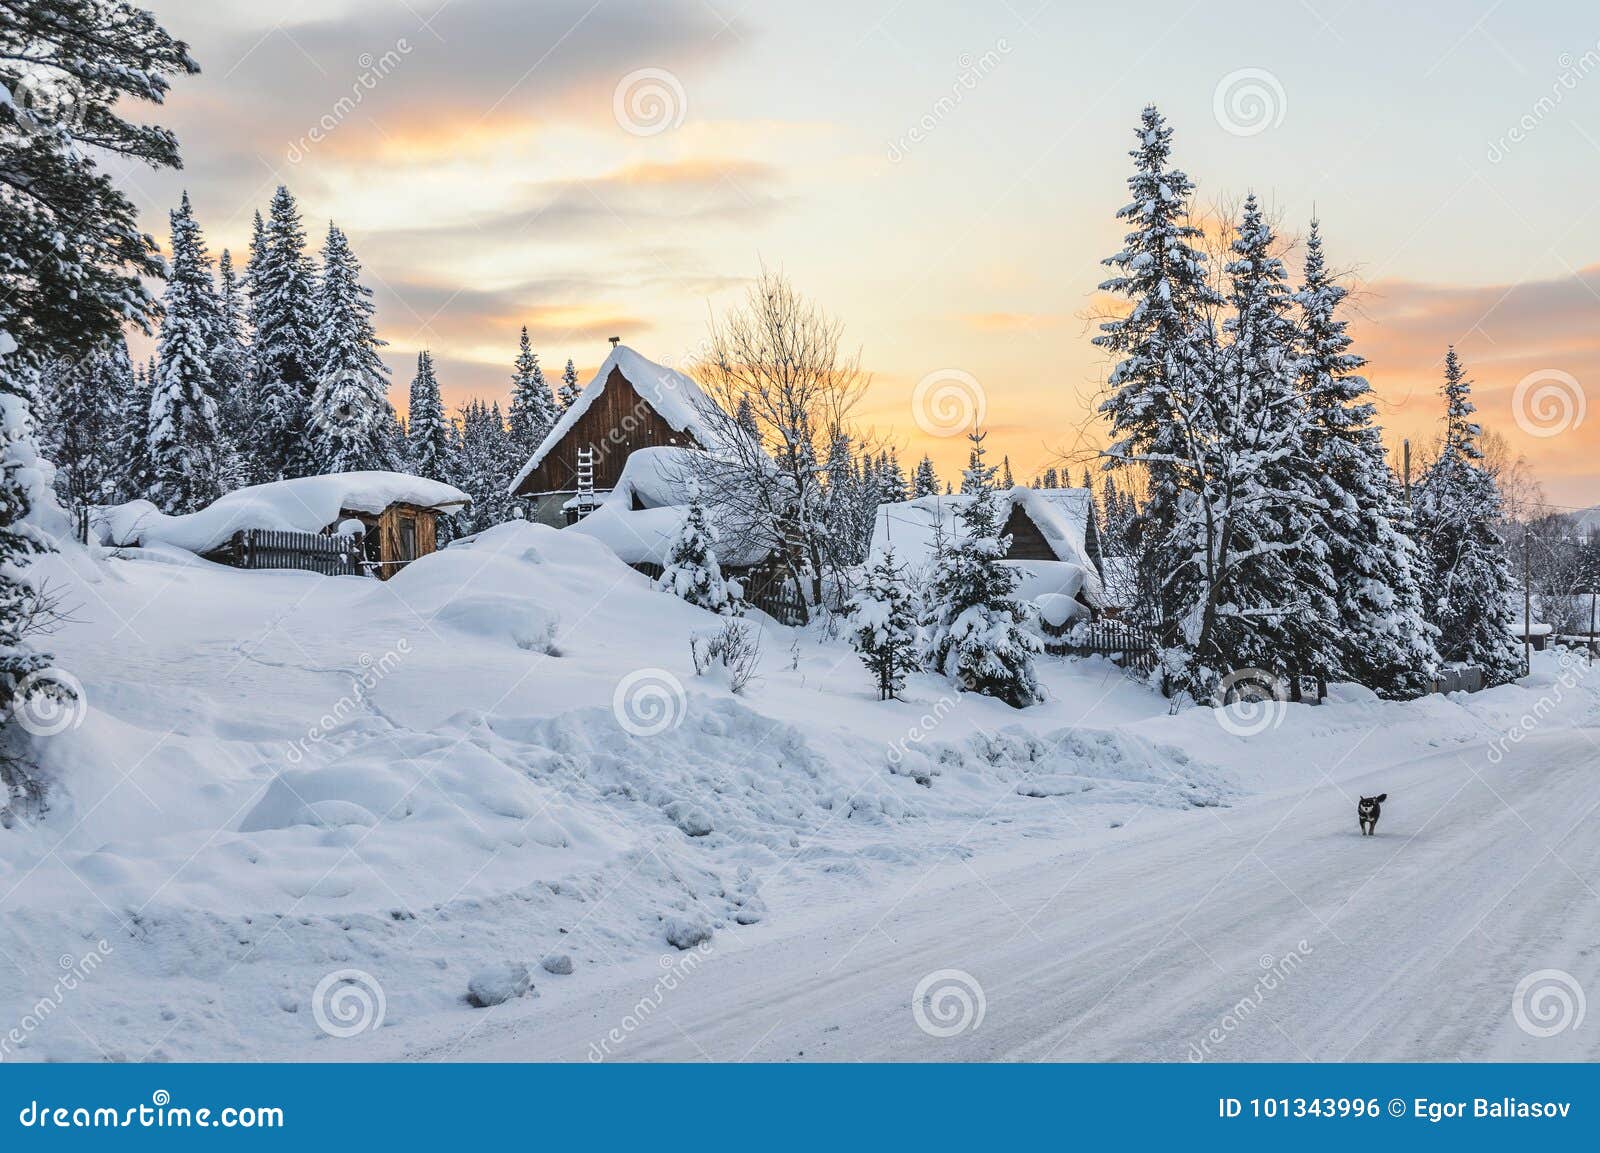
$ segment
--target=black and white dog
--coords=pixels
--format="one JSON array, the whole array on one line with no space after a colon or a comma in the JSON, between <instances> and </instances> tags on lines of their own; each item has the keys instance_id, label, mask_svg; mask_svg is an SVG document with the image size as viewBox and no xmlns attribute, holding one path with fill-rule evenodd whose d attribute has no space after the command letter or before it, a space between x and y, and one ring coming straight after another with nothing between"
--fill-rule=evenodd
<instances>
[{"instance_id":1,"label":"black and white dog","mask_svg":"<svg viewBox=\"0 0 1600 1153\"><path fill-rule=\"evenodd\" d=\"M1361 797L1358 802L1358 821L1363 835L1374 835L1376 825L1381 814L1381 803L1387 800L1387 793L1371 797Z\"/></svg>"}]
</instances>

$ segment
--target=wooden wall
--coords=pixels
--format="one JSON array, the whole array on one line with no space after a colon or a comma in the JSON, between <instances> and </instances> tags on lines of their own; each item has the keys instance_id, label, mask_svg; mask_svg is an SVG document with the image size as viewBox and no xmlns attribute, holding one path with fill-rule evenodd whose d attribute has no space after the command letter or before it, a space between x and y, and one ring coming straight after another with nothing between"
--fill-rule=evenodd
<instances>
[{"instance_id":1,"label":"wooden wall","mask_svg":"<svg viewBox=\"0 0 1600 1153\"><path fill-rule=\"evenodd\" d=\"M628 455L639 448L673 446L701 447L692 435L675 431L637 391L618 368L613 367L604 389L562 439L557 443L516 491L521 495L577 490L578 450L586 446L595 449L594 487L600 491L614 488Z\"/></svg>"},{"instance_id":2,"label":"wooden wall","mask_svg":"<svg viewBox=\"0 0 1600 1153\"><path fill-rule=\"evenodd\" d=\"M433 509L396 502L377 515L346 510L341 512L340 520L351 519L359 520L370 529L376 527L377 555L373 556L369 547L365 560L379 562L376 572L379 579L387 580L411 561L435 551L437 511ZM404 520L410 520L414 530L414 548L411 556L405 556L404 544ZM368 541L374 536L369 530Z\"/></svg>"},{"instance_id":3,"label":"wooden wall","mask_svg":"<svg viewBox=\"0 0 1600 1153\"><path fill-rule=\"evenodd\" d=\"M1011 545L1004 558L1010 560L1028 560L1053 561L1058 559L1055 552L1042 532L1028 515L1020 504L1013 504L1010 514L1001 533L1012 536Z\"/></svg>"}]
</instances>

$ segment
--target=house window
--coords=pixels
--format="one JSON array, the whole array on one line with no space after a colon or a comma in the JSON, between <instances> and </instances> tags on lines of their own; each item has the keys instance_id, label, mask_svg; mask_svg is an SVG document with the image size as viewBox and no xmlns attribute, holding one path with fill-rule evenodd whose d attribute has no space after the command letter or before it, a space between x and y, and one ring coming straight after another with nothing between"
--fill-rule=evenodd
<instances>
[{"instance_id":1,"label":"house window","mask_svg":"<svg viewBox=\"0 0 1600 1153\"><path fill-rule=\"evenodd\" d=\"M395 559L402 564L409 562L417 558L417 531L416 520L414 516L400 516L398 520L399 554Z\"/></svg>"}]
</instances>

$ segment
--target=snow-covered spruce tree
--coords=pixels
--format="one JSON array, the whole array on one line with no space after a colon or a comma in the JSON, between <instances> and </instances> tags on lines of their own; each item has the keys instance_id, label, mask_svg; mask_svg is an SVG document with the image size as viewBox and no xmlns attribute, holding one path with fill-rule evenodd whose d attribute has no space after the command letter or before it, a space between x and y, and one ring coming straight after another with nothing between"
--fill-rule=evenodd
<instances>
[{"instance_id":1,"label":"snow-covered spruce tree","mask_svg":"<svg viewBox=\"0 0 1600 1153\"><path fill-rule=\"evenodd\" d=\"M455 457L455 471L450 479L470 497L472 503L456 515L456 524L462 533L478 532L503 522L510 518L509 473L510 452L506 426L497 402L491 405L474 398L461 410L460 445Z\"/></svg>"},{"instance_id":2,"label":"snow-covered spruce tree","mask_svg":"<svg viewBox=\"0 0 1600 1153\"><path fill-rule=\"evenodd\" d=\"M115 451L118 472L113 500L120 502L143 499L150 489L153 477L149 452L150 411L156 373L153 358L149 363L136 366L131 389L122 396L116 414L117 429Z\"/></svg>"},{"instance_id":3,"label":"snow-covered spruce tree","mask_svg":"<svg viewBox=\"0 0 1600 1153\"><path fill-rule=\"evenodd\" d=\"M1347 291L1326 269L1318 222L1313 220L1307 237L1303 287L1297 296L1301 311L1301 387L1309 413L1305 445L1315 474L1322 482L1324 507L1322 530L1336 587L1340 673L1388 698L1404 699L1428 693L1438 657L1434 644L1435 630L1426 622L1416 570L1420 555L1414 542L1396 527L1399 499L1371 402L1369 384L1361 374L1366 360L1350 351L1351 340L1340 312Z\"/></svg>"},{"instance_id":4,"label":"snow-covered spruce tree","mask_svg":"<svg viewBox=\"0 0 1600 1153\"><path fill-rule=\"evenodd\" d=\"M715 554L716 535L710 524L698 491L694 491L683 522L673 542L664 571L655 583L657 588L706 610L727 615L735 613L738 606L728 589Z\"/></svg>"},{"instance_id":5,"label":"snow-covered spruce tree","mask_svg":"<svg viewBox=\"0 0 1600 1153\"><path fill-rule=\"evenodd\" d=\"M898 503L908 499L909 491L908 481L898 459L897 452L891 449L879 457L877 503Z\"/></svg>"},{"instance_id":6,"label":"snow-covered spruce tree","mask_svg":"<svg viewBox=\"0 0 1600 1153\"><path fill-rule=\"evenodd\" d=\"M72 689L49 673L50 656L32 649L30 635L40 620L41 599L26 570L29 560L53 546L40 522L53 504L51 467L36 455L33 408L39 368L59 358L73 359L104 345L130 321L147 330L157 306L140 278L160 276L163 266L153 239L138 229L135 207L98 165L104 154L161 168L178 166L177 139L165 129L131 123L118 114L140 101L162 102L171 76L198 72L183 43L173 40L147 11L113 0L0 0L0 740L0 776L13 798L37 799L38 791L8 716L19 692L69 699Z\"/></svg>"},{"instance_id":7,"label":"snow-covered spruce tree","mask_svg":"<svg viewBox=\"0 0 1600 1153\"><path fill-rule=\"evenodd\" d=\"M227 439L223 432L211 369L217 314L209 263L200 231L185 192L179 208L171 213L171 256L159 344L158 365L150 406L149 454L152 477L148 498L168 514L191 513L220 497L231 474Z\"/></svg>"},{"instance_id":8,"label":"snow-covered spruce tree","mask_svg":"<svg viewBox=\"0 0 1600 1153\"><path fill-rule=\"evenodd\" d=\"M852 645L875 680L880 700L897 699L903 688L906 675L919 667L919 635L917 605L889 549L867 573L866 584L853 600L849 614Z\"/></svg>"},{"instance_id":9,"label":"snow-covered spruce tree","mask_svg":"<svg viewBox=\"0 0 1600 1153\"><path fill-rule=\"evenodd\" d=\"M1523 674L1522 648L1513 634L1512 581L1504 546L1494 529L1502 500L1495 480L1482 466L1481 427L1471 419L1476 408L1470 400L1471 384L1452 346L1445 362L1446 429L1440 453L1416 487L1414 517L1426 560L1422 583L1425 610L1439 634L1438 649L1445 661L1482 667L1488 685L1506 683Z\"/></svg>"},{"instance_id":10,"label":"snow-covered spruce tree","mask_svg":"<svg viewBox=\"0 0 1600 1153\"><path fill-rule=\"evenodd\" d=\"M56 470L56 492L69 509L80 510L89 505L115 501L122 473L122 462L118 451L122 436L121 415L129 394L135 387L135 376L125 337L118 332L104 349L67 365L57 374L53 413L56 432L50 447ZM146 433L148 402L138 426L141 440Z\"/></svg>"},{"instance_id":11,"label":"snow-covered spruce tree","mask_svg":"<svg viewBox=\"0 0 1600 1153\"><path fill-rule=\"evenodd\" d=\"M984 451L982 443L987 434L976 428L967 437L970 443L968 467L963 471L959 492L965 495L994 491L997 469L983 464Z\"/></svg>"},{"instance_id":12,"label":"snow-covered spruce tree","mask_svg":"<svg viewBox=\"0 0 1600 1153\"><path fill-rule=\"evenodd\" d=\"M317 474L397 469L401 463L394 450L386 367L376 350L387 343L376 336L371 291L360 282L360 267L343 231L331 223L321 254L322 264L316 297L316 314L319 319L313 351L318 381L310 406L308 429L309 467Z\"/></svg>"},{"instance_id":13,"label":"snow-covered spruce tree","mask_svg":"<svg viewBox=\"0 0 1600 1153\"><path fill-rule=\"evenodd\" d=\"M560 409L563 413L572 406L581 391L575 366L570 357L565 364L557 394Z\"/></svg>"},{"instance_id":14,"label":"snow-covered spruce tree","mask_svg":"<svg viewBox=\"0 0 1600 1153\"><path fill-rule=\"evenodd\" d=\"M417 371L410 387L407 426L408 461L412 472L418 476L444 480L456 475L455 430L446 417L430 352L419 351Z\"/></svg>"},{"instance_id":15,"label":"snow-covered spruce tree","mask_svg":"<svg viewBox=\"0 0 1600 1153\"><path fill-rule=\"evenodd\" d=\"M561 410L544 377L537 354L532 349L527 327L521 329L518 355L515 361L509 417L510 422L509 443L513 455L525 462L536 451L559 418Z\"/></svg>"},{"instance_id":16,"label":"snow-covered spruce tree","mask_svg":"<svg viewBox=\"0 0 1600 1153\"><path fill-rule=\"evenodd\" d=\"M930 457L926 453L917 466L912 481L912 499L932 495L937 495L941 490L938 477Z\"/></svg>"},{"instance_id":17,"label":"snow-covered spruce tree","mask_svg":"<svg viewBox=\"0 0 1600 1153\"><path fill-rule=\"evenodd\" d=\"M1184 172L1170 165L1172 131L1153 104L1143 110L1134 151L1135 171L1128 181L1131 199L1116 215L1131 223L1122 250L1102 262L1117 272L1099 287L1128 301L1127 314L1103 322L1094 342L1117 359L1108 382L1112 393L1098 410L1111 423L1112 443L1106 455L1110 469L1140 469L1147 479L1148 498L1127 526L1143 604L1159 629L1165 648L1183 648L1181 589L1169 579L1174 554L1163 546L1177 519L1186 473L1193 473L1201 442L1189 426L1189 417L1212 383L1206 311L1221 302L1209 285L1206 258L1196 245L1202 231L1189 222L1189 203L1194 187Z\"/></svg>"},{"instance_id":18,"label":"snow-covered spruce tree","mask_svg":"<svg viewBox=\"0 0 1600 1153\"><path fill-rule=\"evenodd\" d=\"M924 665L952 679L961 689L995 697L1019 708L1041 700L1033 660L1041 646L1037 638L1023 628L1029 608L1014 595L1020 577L1017 571L1001 563L1011 539L1001 535L1000 512L992 488L996 470L984 463L983 432L974 429L970 463L963 480L963 491L971 494L956 514L964 531L940 553L930 578L925 612Z\"/></svg>"},{"instance_id":19,"label":"snow-covered spruce tree","mask_svg":"<svg viewBox=\"0 0 1600 1153\"><path fill-rule=\"evenodd\" d=\"M1333 577L1322 536L1322 491L1306 448L1307 410L1299 389L1299 334L1285 268L1275 252L1276 240L1253 195L1246 198L1228 266L1230 317L1224 326L1229 339L1221 354L1220 387L1211 392L1204 409L1204 467L1196 477L1195 496L1180 511L1174 538L1190 560L1180 568L1181 585L1192 597L1183 624L1195 658L1187 667L1187 687L1198 701L1210 699L1216 679L1243 668L1328 678L1339 670L1338 622Z\"/></svg>"},{"instance_id":20,"label":"snow-covered spruce tree","mask_svg":"<svg viewBox=\"0 0 1600 1153\"><path fill-rule=\"evenodd\" d=\"M316 286L298 206L286 187L279 186L272 200L259 251L253 255L248 281L254 330L252 353L256 403L256 422L253 436L254 478L259 481L311 474L312 463L308 439L309 406L316 387Z\"/></svg>"},{"instance_id":21,"label":"snow-covered spruce tree","mask_svg":"<svg viewBox=\"0 0 1600 1153\"><path fill-rule=\"evenodd\" d=\"M211 356L211 371L220 410L224 434L236 459L231 463L238 474L230 479L230 487L243 481L247 468L242 458L243 448L253 436L254 400L251 384L251 362L247 341L247 301L229 250L223 249L218 264L216 331Z\"/></svg>"},{"instance_id":22,"label":"snow-covered spruce tree","mask_svg":"<svg viewBox=\"0 0 1600 1153\"><path fill-rule=\"evenodd\" d=\"M1002 466L1000 476L1000 487L1004 490L1008 491L1016 485L1009 461L1009 456L1005 454L1002 458Z\"/></svg>"}]
</instances>

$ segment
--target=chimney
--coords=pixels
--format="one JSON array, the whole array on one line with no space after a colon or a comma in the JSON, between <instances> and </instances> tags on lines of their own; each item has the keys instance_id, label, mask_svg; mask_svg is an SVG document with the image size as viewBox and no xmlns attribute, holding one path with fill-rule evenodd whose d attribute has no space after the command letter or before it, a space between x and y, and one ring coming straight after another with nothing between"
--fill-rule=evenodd
<instances>
[{"instance_id":1,"label":"chimney","mask_svg":"<svg viewBox=\"0 0 1600 1153\"><path fill-rule=\"evenodd\" d=\"M620 341L620 336L612 336L608 338L613 348L617 347Z\"/></svg>"}]
</instances>

